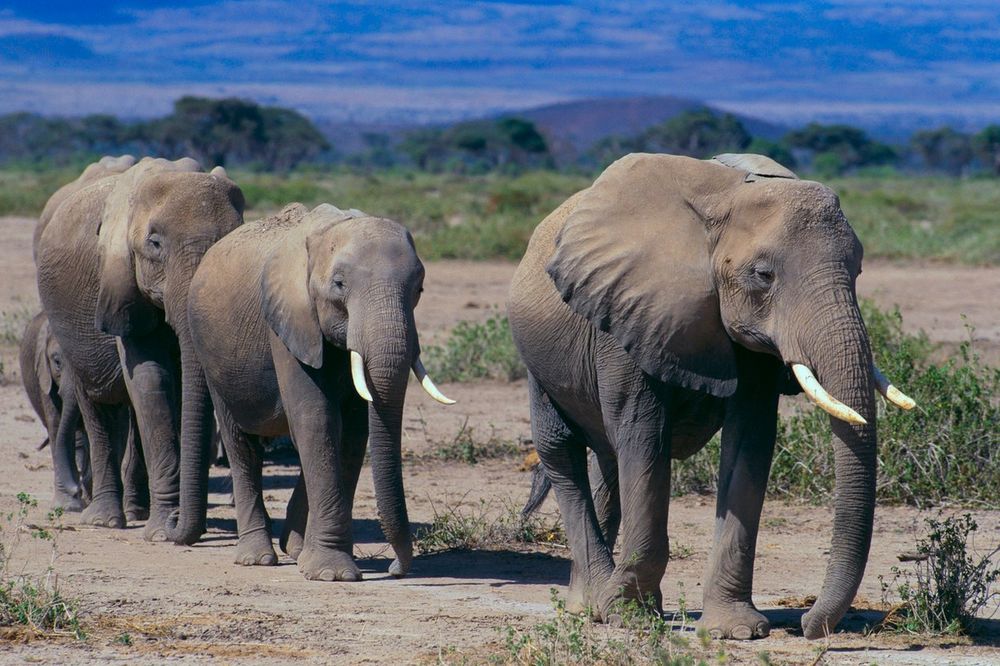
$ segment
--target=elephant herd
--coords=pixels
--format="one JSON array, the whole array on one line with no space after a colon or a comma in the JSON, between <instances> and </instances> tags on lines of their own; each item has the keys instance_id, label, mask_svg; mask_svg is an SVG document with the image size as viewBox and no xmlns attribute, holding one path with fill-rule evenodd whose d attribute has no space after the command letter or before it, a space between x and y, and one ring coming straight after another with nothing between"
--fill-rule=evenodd
<instances>
[{"instance_id":1,"label":"elephant herd","mask_svg":"<svg viewBox=\"0 0 1000 666\"><path fill-rule=\"evenodd\" d=\"M33 242L42 312L28 325L21 348L22 377L31 402L47 430L54 470L54 504L80 513L82 523L114 528L145 519L144 538L192 545L204 534L214 421L230 461L238 527L237 563L270 566L278 562L262 492L261 438L290 435L302 463L278 543L308 580L361 580L353 555L352 512L355 491L369 444L379 518L395 554L389 573L398 577L410 571L413 550L401 469L402 414L409 374L437 401L450 404L424 370L414 313L423 289L424 269L408 230L395 221L323 204L311 210L295 202L267 219L243 223L243 193L220 166L206 173L196 161L104 157L51 196L39 220ZM667 518L671 459L687 458L723 431L715 539L705 583L703 624L716 636L747 639L768 635L769 623L751 602L755 542L774 445L778 396L802 391L831 415L836 463L834 533L823 591L802 621L805 637L817 638L831 631L846 611L861 581L870 545L875 498L876 390L904 409L914 404L877 371L857 302L854 283L861 270L862 248L832 191L758 155L722 155L707 161L660 154L631 154L614 163L588 188L574 195L538 225L510 286L509 315L514 341L527 367L532 433L546 484L554 489L573 556L567 608L612 620L619 600L633 598L660 610L660 584L668 558Z\"/></svg>"}]
</instances>

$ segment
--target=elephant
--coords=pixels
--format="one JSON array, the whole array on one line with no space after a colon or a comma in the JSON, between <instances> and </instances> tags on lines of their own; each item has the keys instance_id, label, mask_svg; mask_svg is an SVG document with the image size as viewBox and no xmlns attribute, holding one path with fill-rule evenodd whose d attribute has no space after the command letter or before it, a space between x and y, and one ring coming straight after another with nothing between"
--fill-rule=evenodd
<instances>
[{"instance_id":1,"label":"elephant","mask_svg":"<svg viewBox=\"0 0 1000 666\"><path fill-rule=\"evenodd\" d=\"M57 341L51 334L46 315L41 311L31 319L26 327L21 341L19 359L22 382L31 405L46 429L48 435L37 449L50 445L54 477L53 506L72 512L82 511L90 495L89 444L81 422L75 394L75 385L70 374L63 374L61 354Z\"/></svg>"},{"instance_id":2,"label":"elephant","mask_svg":"<svg viewBox=\"0 0 1000 666\"><path fill-rule=\"evenodd\" d=\"M205 531L207 468L212 422L211 406L202 370L192 350L186 316L188 285L203 255L213 243L242 223L244 195L220 167L205 174L196 161L145 158L123 172L105 175L69 195L59 204L38 239L36 256L39 294L53 333L62 348L64 367L71 367L77 382L77 399L90 442L94 481L93 499L80 516L84 524L122 528L128 519L122 505L122 482L113 443L125 438L129 423L115 414L131 403L149 477L151 506L143 537L191 545Z\"/></svg>"},{"instance_id":3,"label":"elephant","mask_svg":"<svg viewBox=\"0 0 1000 666\"><path fill-rule=\"evenodd\" d=\"M539 458L555 492L571 548L572 564L567 606L577 613L591 607L599 621L614 618L619 600L636 600L661 610L660 584L669 556L667 528L671 459L685 459L700 449L721 429L722 443L714 543L705 582L702 624L715 636L745 639L769 635L770 624L751 599L756 538L775 441L779 394L803 392L831 415L835 455L836 494L832 544L823 590L801 622L806 638L818 638L833 630L850 605L863 576L871 540L876 481L876 387L904 409L914 405L875 369L855 290L864 251L831 188L803 179L765 156L725 154L706 161L681 156L634 153L609 166L590 187L575 194L538 225L512 280L507 307L516 348L527 366L532 431ZM617 563L611 555L620 529L623 542ZM533 491L533 502L545 493L541 485ZM587 448L595 460L588 470Z\"/></svg>"},{"instance_id":4,"label":"elephant","mask_svg":"<svg viewBox=\"0 0 1000 666\"><path fill-rule=\"evenodd\" d=\"M353 558L352 514L354 495L369 438L376 499L382 528L396 555L389 572L398 578L409 571L413 550L401 472L402 411L411 368L431 396L449 404L424 371L413 312L419 300L425 272L408 231L397 222L323 204L310 211L300 204L290 204L275 216L246 224L209 249L192 281L188 305L192 337L210 388L232 474L238 526L237 564L274 566L277 562L262 496L259 438L289 434L300 455L301 473L289 503L280 545L297 562L300 572L309 580L357 581L362 575Z\"/></svg>"}]
</instances>

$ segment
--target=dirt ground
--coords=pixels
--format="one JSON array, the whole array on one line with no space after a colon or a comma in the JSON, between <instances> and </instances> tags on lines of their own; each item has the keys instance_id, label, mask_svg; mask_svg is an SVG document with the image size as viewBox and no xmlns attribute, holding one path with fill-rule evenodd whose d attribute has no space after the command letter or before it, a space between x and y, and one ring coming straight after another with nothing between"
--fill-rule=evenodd
<instances>
[{"instance_id":1,"label":"dirt ground","mask_svg":"<svg viewBox=\"0 0 1000 666\"><path fill-rule=\"evenodd\" d=\"M356 553L366 580L356 584L307 582L284 555L276 568L245 568L232 563L236 517L223 492L225 470L213 469L208 535L193 548L143 542L141 524L117 531L80 527L61 533L55 565L63 592L80 599L88 640L0 638L0 663L162 663L166 661L244 663L434 663L441 654L467 653L469 663L478 663L500 640L500 627L527 627L553 617L549 588L564 590L569 574L568 551L553 547L446 553L416 557L410 576L396 581L385 573L391 558L378 527L370 474L363 474L355 510ZM772 502L766 504L758 546L755 599L775 627L770 638L750 643L726 642L737 663L751 662L764 650L778 663L814 663L818 648L827 647L822 664L1000 664L1000 620L988 621L986 635L976 640L931 641L893 636L865 637L861 628L879 619L879 575L888 576L898 553L910 550L927 514L908 508L878 508L870 561L854 611L827 644L806 641L796 629L808 595L819 592L829 546L831 515L829 509ZM442 385L460 403L447 409L416 390L409 391L403 447L410 452L404 474L411 521L416 529L449 508L496 513L508 503L521 504L531 482L515 458L468 464L429 462L418 457L453 438L466 423L480 440L494 434L516 441L530 436L525 384L520 382ZM1000 356L1000 269L894 264L869 261L859 282L860 291L883 305L899 304L908 329L924 328L933 340L955 345L968 337L961 313L975 325L976 346L994 363ZM48 452L34 450L44 435L17 380L15 350L0 350L9 384L0 387L0 512L14 508L16 492L31 492L45 508L51 498L51 464ZM426 290L416 317L424 341L438 340L460 319L484 319L503 305L512 264L444 262L427 265ZM695 618L701 602L701 579L711 542L715 498L691 496L675 500L669 509L673 559L661 586L667 611L676 611L682 598ZM0 218L0 313L37 307L30 247L33 219ZM265 480L267 507L279 528L298 469L285 465L270 465ZM12 566L43 572L53 554L50 545L23 537ZM1000 541L1000 512L976 512L981 547ZM556 516L551 497L542 510ZM42 521L41 508L31 520Z\"/></svg>"}]
</instances>

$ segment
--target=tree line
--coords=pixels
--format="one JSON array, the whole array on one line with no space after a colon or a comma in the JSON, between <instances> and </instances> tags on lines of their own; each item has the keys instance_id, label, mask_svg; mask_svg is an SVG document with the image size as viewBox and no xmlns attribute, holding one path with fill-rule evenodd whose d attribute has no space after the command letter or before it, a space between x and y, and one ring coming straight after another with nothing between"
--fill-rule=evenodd
<instances>
[{"instance_id":1,"label":"tree line","mask_svg":"<svg viewBox=\"0 0 1000 666\"><path fill-rule=\"evenodd\" d=\"M916 132L905 145L889 145L870 138L862 129L846 125L812 123L773 140L753 136L735 116L706 109L686 111L632 136L610 136L599 141L568 164L557 161L543 133L529 120L512 117L468 121L440 127L423 127L393 134L371 133L363 135L364 149L346 156L339 153L309 119L295 111L234 98L212 99L188 96L175 101L172 113L162 118L129 122L107 115L91 115L78 118L49 118L23 112L0 116L0 163L40 166L80 163L102 154L125 153L176 158L189 154L207 166L219 165L281 172L305 164L345 164L366 169L411 168L432 172L481 173L497 170L516 172L531 169L564 169L594 171L630 152L665 152L703 158L726 152L753 152L767 155L791 168L828 177L874 167L962 176L980 172L1000 175L1000 125L991 125L972 135L946 127Z\"/></svg>"}]
</instances>

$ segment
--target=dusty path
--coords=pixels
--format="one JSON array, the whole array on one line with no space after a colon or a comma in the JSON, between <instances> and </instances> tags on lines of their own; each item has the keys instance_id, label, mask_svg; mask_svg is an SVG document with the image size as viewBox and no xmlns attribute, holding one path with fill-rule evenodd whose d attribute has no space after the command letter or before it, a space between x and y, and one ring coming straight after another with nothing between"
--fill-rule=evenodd
<instances>
[{"instance_id":1,"label":"dusty path","mask_svg":"<svg viewBox=\"0 0 1000 666\"><path fill-rule=\"evenodd\" d=\"M505 625L527 626L552 617L549 588L564 589L569 572L565 549L514 547L496 552L447 553L417 557L410 577L394 581L385 574L390 557L378 528L370 474L363 474L355 512L356 550L367 580L359 585L306 582L287 558L274 568L244 568L232 564L235 516L220 491L211 494L210 532L200 544L187 548L142 542L140 525L121 531L81 528L61 534L55 566L64 592L81 600L90 639L0 643L0 663L161 663L168 660L273 663L432 663L452 647L471 654L470 663L477 663ZM525 388L522 382L444 385L461 403L447 410L416 391L409 392L404 447L408 453L405 474L411 520L419 527L448 509L495 516L522 502L531 481L512 458L471 465L420 460L455 437L466 422L479 442L494 434L513 441L529 436ZM809 663L817 646L795 632L804 596L818 592L829 547L831 513L827 509L768 502L759 541L755 596L777 627L770 638L750 644L727 644L741 663L766 650L781 663ZM958 313L968 313L977 326L976 337L993 353L1000 345L1000 270L930 266L908 267L869 261L859 289L884 304L899 303L909 328L924 327L935 340L956 344L965 336ZM447 262L429 264L425 295L416 316L425 340L438 339L459 320L485 318L504 303L511 264ZM30 492L46 507L51 497L49 454L34 451L43 434L19 385L0 386L0 512L12 509L16 492ZM956 664L1000 664L1000 651L987 645L932 646L893 637L865 638L859 629L878 615L860 612L851 614L847 632L835 636L823 663ZM670 512L671 548L681 556L671 562L662 586L666 607L675 611L682 596L695 615L701 601L700 580L707 559L714 512L713 498L692 496L673 501ZM37 303L30 252L31 220L0 217L0 312L32 307ZM880 600L878 575L888 575L898 553L911 548L924 514L911 509L879 508L870 563L858 600L861 608ZM266 505L279 526L297 469L273 464L266 469ZM40 572L52 554L48 544L24 539L14 565ZM982 546L1000 541L1000 512L978 512ZM213 470L213 490L221 491L223 470ZM991 623L993 645L1000 643L1000 622ZM10 375L13 350L1 350ZM555 518L552 499L543 508Z\"/></svg>"}]
</instances>

